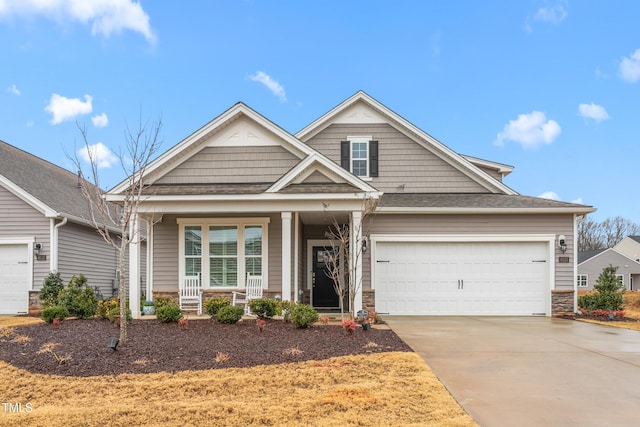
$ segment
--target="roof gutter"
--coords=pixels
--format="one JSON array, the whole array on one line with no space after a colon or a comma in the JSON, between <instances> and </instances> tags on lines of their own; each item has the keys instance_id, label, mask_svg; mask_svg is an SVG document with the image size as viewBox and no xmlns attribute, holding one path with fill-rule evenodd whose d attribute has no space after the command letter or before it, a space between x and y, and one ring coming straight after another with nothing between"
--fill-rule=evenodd
<instances>
[{"instance_id":1,"label":"roof gutter","mask_svg":"<svg viewBox=\"0 0 640 427\"><path fill-rule=\"evenodd\" d=\"M62 216L62 221L54 225L51 237L51 254L50 269L53 273L58 271L59 251L59 229L67 224L68 218L58 213L58 217ZM52 218L51 221L55 223L55 218Z\"/></svg>"}]
</instances>

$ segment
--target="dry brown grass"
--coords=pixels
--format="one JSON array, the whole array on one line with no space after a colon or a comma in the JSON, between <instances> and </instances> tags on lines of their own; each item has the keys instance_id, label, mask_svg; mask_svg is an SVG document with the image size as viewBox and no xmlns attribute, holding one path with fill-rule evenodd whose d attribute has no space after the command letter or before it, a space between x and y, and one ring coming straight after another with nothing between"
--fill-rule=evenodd
<instances>
[{"instance_id":1,"label":"dry brown grass","mask_svg":"<svg viewBox=\"0 0 640 427\"><path fill-rule=\"evenodd\" d=\"M166 373L79 378L32 374L0 361L0 382L3 386L2 401L31 405L32 413L0 413L0 424L4 426L40 426L63 425L71 426L186 425L245 426L249 425L328 426L385 426L392 425L415 426L476 426L475 422L466 414L417 354L397 352L334 358L329 360L235 369L185 372L173 374Z\"/></svg>"},{"instance_id":2,"label":"dry brown grass","mask_svg":"<svg viewBox=\"0 0 640 427\"><path fill-rule=\"evenodd\" d=\"M33 317L24 317L4 316L0 316L0 327L6 327L20 326L40 323L44 323L42 319Z\"/></svg>"}]
</instances>

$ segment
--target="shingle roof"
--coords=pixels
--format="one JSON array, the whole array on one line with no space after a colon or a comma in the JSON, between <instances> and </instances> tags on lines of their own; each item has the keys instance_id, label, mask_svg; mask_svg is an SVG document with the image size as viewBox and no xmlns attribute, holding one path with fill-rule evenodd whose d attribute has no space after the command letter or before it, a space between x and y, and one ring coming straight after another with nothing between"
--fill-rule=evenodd
<instances>
[{"instance_id":1,"label":"shingle roof","mask_svg":"<svg viewBox=\"0 0 640 427\"><path fill-rule=\"evenodd\" d=\"M583 251L578 253L578 264L580 264L597 255L607 250L607 248L606 248L601 249L588 251Z\"/></svg>"},{"instance_id":2,"label":"shingle roof","mask_svg":"<svg viewBox=\"0 0 640 427\"><path fill-rule=\"evenodd\" d=\"M172 196L185 195L206 195L229 194L257 194L262 193L270 187L272 183L256 183L246 184L190 184L186 185L166 184L154 184L149 186L144 189L143 194L148 195Z\"/></svg>"},{"instance_id":3,"label":"shingle roof","mask_svg":"<svg viewBox=\"0 0 640 427\"><path fill-rule=\"evenodd\" d=\"M78 187L78 179L76 174L15 147L3 141L0 141L0 174L33 197L56 212L65 215L85 219L89 217L88 204L87 200L82 196L81 191Z\"/></svg>"},{"instance_id":4,"label":"shingle roof","mask_svg":"<svg viewBox=\"0 0 640 427\"><path fill-rule=\"evenodd\" d=\"M483 193L385 193L378 206L382 208L446 208L511 209L533 209L560 208L575 209L576 212L589 211L594 210L589 206L541 198L519 195L514 195Z\"/></svg>"}]
</instances>

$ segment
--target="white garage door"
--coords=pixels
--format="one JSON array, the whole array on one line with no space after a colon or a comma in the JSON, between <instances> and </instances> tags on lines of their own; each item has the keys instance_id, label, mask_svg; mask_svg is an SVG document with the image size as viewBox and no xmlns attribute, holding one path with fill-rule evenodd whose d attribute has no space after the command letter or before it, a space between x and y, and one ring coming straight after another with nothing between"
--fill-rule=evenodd
<instances>
[{"instance_id":1,"label":"white garage door","mask_svg":"<svg viewBox=\"0 0 640 427\"><path fill-rule=\"evenodd\" d=\"M548 311L547 301L550 294L548 244L544 242L435 243L407 242L378 242L376 246L375 275L375 298L377 311L397 315L543 315Z\"/></svg>"},{"instance_id":2,"label":"white garage door","mask_svg":"<svg viewBox=\"0 0 640 427\"><path fill-rule=\"evenodd\" d=\"M28 287L29 269L28 246L25 244L6 244L0 246L0 314L11 314L26 313L28 310Z\"/></svg>"}]
</instances>

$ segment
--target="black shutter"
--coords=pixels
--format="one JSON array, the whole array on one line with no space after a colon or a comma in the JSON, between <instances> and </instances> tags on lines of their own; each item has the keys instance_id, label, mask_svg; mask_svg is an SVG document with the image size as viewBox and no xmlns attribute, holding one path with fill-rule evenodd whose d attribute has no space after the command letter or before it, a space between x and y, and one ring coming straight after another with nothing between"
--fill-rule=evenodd
<instances>
[{"instance_id":1,"label":"black shutter","mask_svg":"<svg viewBox=\"0 0 640 427\"><path fill-rule=\"evenodd\" d=\"M378 177L378 141L369 141L369 177Z\"/></svg>"},{"instance_id":2,"label":"black shutter","mask_svg":"<svg viewBox=\"0 0 640 427\"><path fill-rule=\"evenodd\" d=\"M350 171L351 170L350 165L350 142L348 141L341 141L341 166L348 171Z\"/></svg>"}]
</instances>

